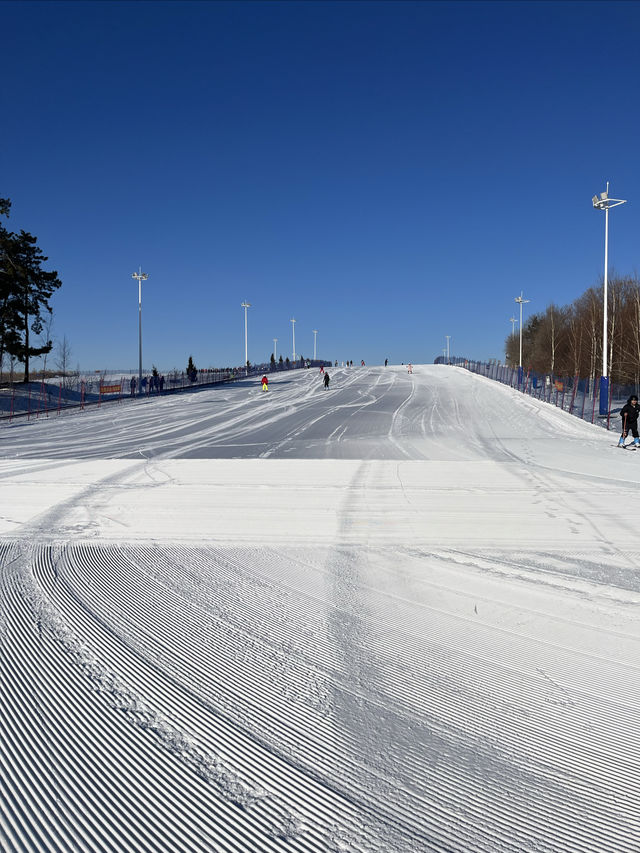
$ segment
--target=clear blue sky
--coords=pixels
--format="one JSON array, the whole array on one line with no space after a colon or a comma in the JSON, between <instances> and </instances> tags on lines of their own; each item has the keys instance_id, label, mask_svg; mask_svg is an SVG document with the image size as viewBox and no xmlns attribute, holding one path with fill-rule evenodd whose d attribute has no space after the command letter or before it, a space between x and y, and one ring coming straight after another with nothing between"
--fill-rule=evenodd
<instances>
[{"instance_id":1,"label":"clear blue sky","mask_svg":"<svg viewBox=\"0 0 640 853\"><path fill-rule=\"evenodd\" d=\"M612 194L630 200L611 214L610 261L620 274L637 271L640 227L640 4L632 2L132 2L48 2L0 2L3 60L0 194L14 202L8 227L32 231L64 282L54 301L56 339L66 335L81 369L138 367L137 285L130 274L140 266L151 276L143 288L144 366L183 367L190 353L200 367L243 363L244 356L243 299L253 303L249 313L249 359L267 360L277 336L279 354L292 355L291 316L296 318L296 351L310 357L316 328L319 358L375 362L433 361L452 336L452 352L477 358L501 357L520 289L531 302L524 311L570 302L603 276L604 214L593 210L590 198L610 181Z\"/></svg>"}]
</instances>

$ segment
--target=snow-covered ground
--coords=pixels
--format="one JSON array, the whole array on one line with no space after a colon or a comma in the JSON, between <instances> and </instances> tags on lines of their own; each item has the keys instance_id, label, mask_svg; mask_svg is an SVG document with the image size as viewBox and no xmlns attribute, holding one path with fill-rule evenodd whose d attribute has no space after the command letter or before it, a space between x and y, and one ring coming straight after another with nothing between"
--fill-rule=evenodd
<instances>
[{"instance_id":1,"label":"snow-covered ground","mask_svg":"<svg viewBox=\"0 0 640 853\"><path fill-rule=\"evenodd\" d=\"M460 368L419 367L333 369L327 392L315 370L274 377L267 395L252 381L178 396L137 401L0 427L0 846L6 851L314 851L368 853L547 853L630 853L640 851L640 535L636 518L640 496L640 453L614 449L617 436Z\"/></svg>"}]
</instances>

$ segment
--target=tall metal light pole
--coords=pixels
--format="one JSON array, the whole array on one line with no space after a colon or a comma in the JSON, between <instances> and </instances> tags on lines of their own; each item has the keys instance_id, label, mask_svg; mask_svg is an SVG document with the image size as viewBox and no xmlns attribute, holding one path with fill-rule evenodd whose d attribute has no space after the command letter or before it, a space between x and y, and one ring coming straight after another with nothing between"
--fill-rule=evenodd
<instances>
[{"instance_id":1,"label":"tall metal light pole","mask_svg":"<svg viewBox=\"0 0 640 853\"><path fill-rule=\"evenodd\" d=\"M292 323L293 346L293 362L295 363L296 359L295 342L295 325L296 321L295 318L291 318L290 322Z\"/></svg>"},{"instance_id":2,"label":"tall metal light pole","mask_svg":"<svg viewBox=\"0 0 640 853\"><path fill-rule=\"evenodd\" d=\"M447 364L450 364L450 340L451 336L450 335L446 335L447 345Z\"/></svg>"},{"instance_id":3,"label":"tall metal light pole","mask_svg":"<svg viewBox=\"0 0 640 853\"><path fill-rule=\"evenodd\" d=\"M599 415L607 415L609 402L608 353L607 355L608 341L608 228L609 209L626 203L626 200L609 198L609 183L608 181L606 191L592 197L593 207L605 211L605 246L603 310L603 360L602 375L600 384L599 407Z\"/></svg>"},{"instance_id":4,"label":"tall metal light pole","mask_svg":"<svg viewBox=\"0 0 640 853\"><path fill-rule=\"evenodd\" d=\"M313 358L315 362L316 359L316 352L317 346L316 348L317 340L317 336L318 330L313 330L314 338L314 347L313 354L314 352Z\"/></svg>"},{"instance_id":5,"label":"tall metal light pole","mask_svg":"<svg viewBox=\"0 0 640 853\"><path fill-rule=\"evenodd\" d=\"M509 320L511 322L512 326L512 337L515 333L515 325L518 321L517 318L516 318L512 316Z\"/></svg>"},{"instance_id":6,"label":"tall metal light pole","mask_svg":"<svg viewBox=\"0 0 640 853\"><path fill-rule=\"evenodd\" d=\"M244 310L245 339L245 358L244 362L245 372L248 376L248 347L247 324L247 309L251 307L251 304L246 301L241 302L241 306Z\"/></svg>"},{"instance_id":7,"label":"tall metal light pole","mask_svg":"<svg viewBox=\"0 0 640 853\"><path fill-rule=\"evenodd\" d=\"M273 350L274 356L274 364L277 360L277 343L278 339L276 338L273 339L274 347L274 352Z\"/></svg>"},{"instance_id":8,"label":"tall metal light pole","mask_svg":"<svg viewBox=\"0 0 640 853\"><path fill-rule=\"evenodd\" d=\"M138 394L142 394L142 325L141 318L142 314L141 291L141 282L148 279L148 274L142 272L139 266L139 272L131 274L133 278L138 280L139 288L139 366L138 389Z\"/></svg>"},{"instance_id":9,"label":"tall metal light pole","mask_svg":"<svg viewBox=\"0 0 640 853\"><path fill-rule=\"evenodd\" d=\"M529 303L531 301L523 298L523 293L521 290L521 295L513 300L520 305L519 333L519 366L520 372L522 369L522 336L523 314L523 304Z\"/></svg>"}]
</instances>

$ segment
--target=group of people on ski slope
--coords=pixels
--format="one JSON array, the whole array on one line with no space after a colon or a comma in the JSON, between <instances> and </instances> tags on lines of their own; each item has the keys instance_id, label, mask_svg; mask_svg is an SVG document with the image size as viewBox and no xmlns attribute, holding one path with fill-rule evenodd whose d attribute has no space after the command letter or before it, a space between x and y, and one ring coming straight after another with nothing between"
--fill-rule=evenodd
<instances>
[{"instance_id":1,"label":"group of people on ski slope","mask_svg":"<svg viewBox=\"0 0 640 853\"><path fill-rule=\"evenodd\" d=\"M324 387L326 390L329 386L330 378L329 373L324 371L324 368L321 368L321 372L324 377L323 382L324 380ZM263 392L268 391L268 377L265 375L262 376L261 383Z\"/></svg>"},{"instance_id":2,"label":"group of people on ski slope","mask_svg":"<svg viewBox=\"0 0 640 853\"><path fill-rule=\"evenodd\" d=\"M626 438L630 430L634 439L633 443L635 447L640 447L640 436L638 430L638 419L640 415L640 408L637 395L633 394L628 399L625 405L620 411L620 415L622 418L622 434L618 443L618 447L624 447Z\"/></svg>"}]
</instances>

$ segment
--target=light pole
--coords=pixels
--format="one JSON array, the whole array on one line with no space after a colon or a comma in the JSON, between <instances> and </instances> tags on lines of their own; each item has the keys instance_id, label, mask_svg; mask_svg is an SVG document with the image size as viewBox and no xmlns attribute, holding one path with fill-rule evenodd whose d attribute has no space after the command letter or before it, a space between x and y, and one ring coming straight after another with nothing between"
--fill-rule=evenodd
<instances>
[{"instance_id":1,"label":"light pole","mask_svg":"<svg viewBox=\"0 0 640 853\"><path fill-rule=\"evenodd\" d=\"M278 339L276 338L273 339L274 347L274 363L276 363L277 359L277 343Z\"/></svg>"},{"instance_id":2,"label":"light pole","mask_svg":"<svg viewBox=\"0 0 640 853\"><path fill-rule=\"evenodd\" d=\"M608 229L609 209L624 204L626 200L615 199L609 198L609 181L606 191L592 197L593 207L605 211L605 249L604 272L603 315L603 364L600 384L599 407L599 415L605 415L608 411L609 386L607 349L608 345L607 337L608 331Z\"/></svg>"},{"instance_id":3,"label":"light pole","mask_svg":"<svg viewBox=\"0 0 640 853\"><path fill-rule=\"evenodd\" d=\"M513 300L520 305L519 333L519 371L521 375L522 369L522 334L523 312L523 305L531 301L523 298L523 293L522 290L520 296ZM519 376L520 381L521 376Z\"/></svg>"},{"instance_id":4,"label":"light pole","mask_svg":"<svg viewBox=\"0 0 640 853\"><path fill-rule=\"evenodd\" d=\"M241 306L244 310L245 339L245 358L244 362L245 370L245 375L248 375L248 348L247 325L247 309L251 307L251 304L246 301L241 302Z\"/></svg>"},{"instance_id":5,"label":"light pole","mask_svg":"<svg viewBox=\"0 0 640 853\"><path fill-rule=\"evenodd\" d=\"M296 359L295 342L295 325L296 321L295 318L291 318L290 322L292 323L293 348L293 362L295 363Z\"/></svg>"},{"instance_id":6,"label":"light pole","mask_svg":"<svg viewBox=\"0 0 640 853\"><path fill-rule=\"evenodd\" d=\"M451 365L450 364L450 335L446 335L447 345L447 364Z\"/></svg>"},{"instance_id":7,"label":"light pole","mask_svg":"<svg viewBox=\"0 0 640 853\"><path fill-rule=\"evenodd\" d=\"M139 272L131 274L133 278L138 280L139 288L139 366L138 389L138 394L142 394L142 328L141 317L142 313L141 302L141 282L148 279L148 274L142 272L139 266Z\"/></svg>"},{"instance_id":8,"label":"light pole","mask_svg":"<svg viewBox=\"0 0 640 853\"><path fill-rule=\"evenodd\" d=\"M512 316L509 320L511 322L512 326L512 337L515 333L515 325L518 321L517 318L516 318Z\"/></svg>"},{"instance_id":9,"label":"light pole","mask_svg":"<svg viewBox=\"0 0 640 853\"><path fill-rule=\"evenodd\" d=\"M313 330L314 338L314 351L313 349L314 354L313 356L314 362L316 359L316 354L317 346L316 348L318 330Z\"/></svg>"}]
</instances>

